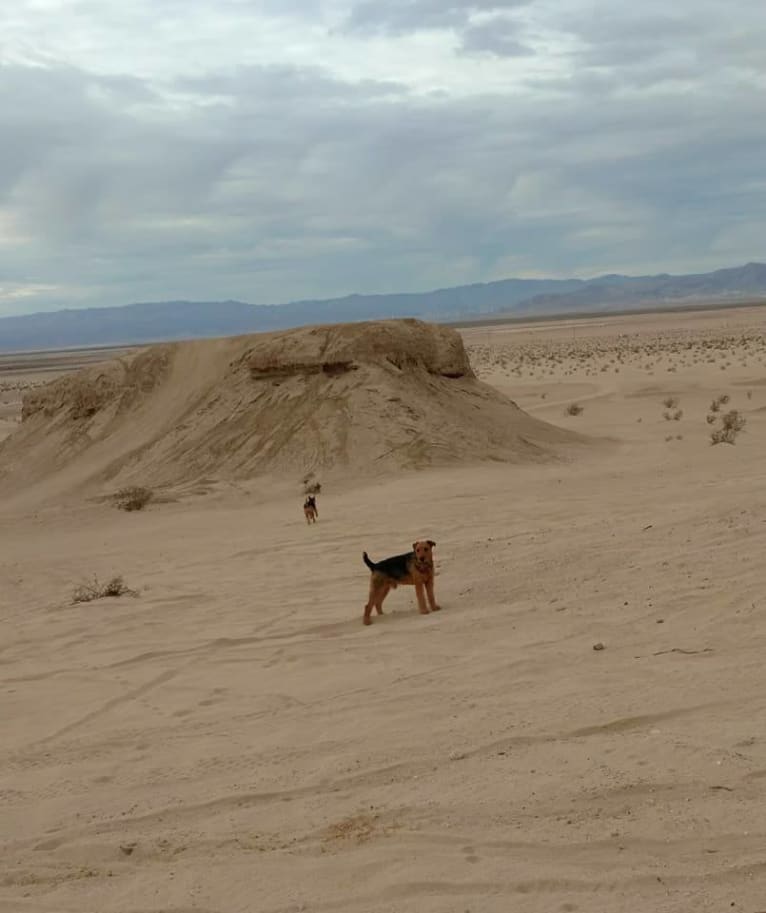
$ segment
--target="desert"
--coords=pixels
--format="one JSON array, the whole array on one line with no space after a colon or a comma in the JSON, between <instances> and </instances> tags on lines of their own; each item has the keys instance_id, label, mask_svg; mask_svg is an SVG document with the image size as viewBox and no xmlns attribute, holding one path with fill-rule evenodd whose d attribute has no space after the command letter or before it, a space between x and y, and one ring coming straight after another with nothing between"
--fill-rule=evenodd
<instances>
[{"instance_id":1,"label":"desert","mask_svg":"<svg viewBox=\"0 0 766 913\"><path fill-rule=\"evenodd\" d=\"M766 909L763 704L766 691L763 556L766 549L766 311L763 306L446 328L405 320L125 349L0 356L0 675L2 691L0 909L9 913L286 913L335 910L350 913L621 913ZM435 540L437 614L419 615L411 586L394 591L370 627L361 624L369 577L361 555L394 556L422 537ZM154 494L142 510L118 510L113 495L131 485ZM319 521L307 526L302 507L306 489L319 483ZM81 599L96 595L117 578L123 594Z\"/></svg>"}]
</instances>

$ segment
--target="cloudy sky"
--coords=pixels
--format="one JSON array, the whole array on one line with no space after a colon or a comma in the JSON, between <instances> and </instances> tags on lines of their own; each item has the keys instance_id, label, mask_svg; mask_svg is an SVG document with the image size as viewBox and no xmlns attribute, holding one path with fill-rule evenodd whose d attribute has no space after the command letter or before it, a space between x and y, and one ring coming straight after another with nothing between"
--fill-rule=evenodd
<instances>
[{"instance_id":1,"label":"cloudy sky","mask_svg":"<svg viewBox=\"0 0 766 913\"><path fill-rule=\"evenodd\" d=\"M766 3L761 0L320 0L10 0L0 6L0 314L166 299L239 299L261 304L362 292L418 290L499 278L705 270L766 257Z\"/></svg>"}]
</instances>

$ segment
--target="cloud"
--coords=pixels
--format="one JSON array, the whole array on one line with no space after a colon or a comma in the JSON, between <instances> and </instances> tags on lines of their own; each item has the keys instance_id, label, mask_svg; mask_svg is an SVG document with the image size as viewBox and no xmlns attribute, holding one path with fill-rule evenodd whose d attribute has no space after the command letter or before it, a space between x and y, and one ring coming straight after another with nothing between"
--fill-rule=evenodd
<instances>
[{"instance_id":1,"label":"cloud","mask_svg":"<svg viewBox=\"0 0 766 913\"><path fill-rule=\"evenodd\" d=\"M715 81L718 74L710 71L720 66L728 70L754 69L764 76L761 34L766 22L766 8L749 0L732 0L724 5L711 0L686 0L670 5L660 0L648 0L640 5L611 3L607 0L597 0L585 16L576 5L558 20L560 30L577 39L581 48L577 60L579 66L597 67L618 73L648 67L675 65L677 71L701 76L705 73Z\"/></svg>"},{"instance_id":2,"label":"cloud","mask_svg":"<svg viewBox=\"0 0 766 913\"><path fill-rule=\"evenodd\" d=\"M625 5L564 0L558 5L428 2L348 6L347 2L222 3L137 0L134 5L72 1L46 26L45 60L30 54L39 7L0 13L0 130L0 309L7 312L70 305L118 304L136 300L237 298L262 303L364 292L415 290L522 274L581 275L593 270L678 272L761 258L766 199L762 162L766 131L762 114L766 66L758 49L766 8L740 0L723 10L705 0L680 0L672 8L647 0L640 15ZM145 56L128 68L125 48L141 34ZM336 29L356 16L355 29Z\"/></svg>"},{"instance_id":3,"label":"cloud","mask_svg":"<svg viewBox=\"0 0 766 913\"><path fill-rule=\"evenodd\" d=\"M535 50L523 41L523 31L518 22L502 17L494 17L479 23L467 25L462 31L461 36L462 40L461 49L464 53L485 54L509 58L533 56Z\"/></svg>"},{"instance_id":4,"label":"cloud","mask_svg":"<svg viewBox=\"0 0 766 913\"><path fill-rule=\"evenodd\" d=\"M450 29L465 26L473 14L494 12L513 9L526 5L532 0L392 0L382 3L377 0L362 0L353 5L347 20L347 28L352 31L388 33L392 35L436 29Z\"/></svg>"}]
</instances>

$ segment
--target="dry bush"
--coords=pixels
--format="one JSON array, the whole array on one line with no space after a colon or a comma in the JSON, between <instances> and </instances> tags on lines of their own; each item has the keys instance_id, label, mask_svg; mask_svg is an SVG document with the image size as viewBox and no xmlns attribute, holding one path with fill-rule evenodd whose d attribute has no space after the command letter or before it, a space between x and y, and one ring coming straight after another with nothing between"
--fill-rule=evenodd
<instances>
[{"instance_id":1,"label":"dry bush","mask_svg":"<svg viewBox=\"0 0 766 913\"><path fill-rule=\"evenodd\" d=\"M708 424L712 424L716 421L717 421L718 416L716 414L710 413L706 416L706 420Z\"/></svg>"},{"instance_id":2,"label":"dry bush","mask_svg":"<svg viewBox=\"0 0 766 913\"><path fill-rule=\"evenodd\" d=\"M722 416L722 428L711 433L711 442L713 445L723 443L734 444L737 436L744 428L746 424L746 419L740 414L738 410L732 410Z\"/></svg>"},{"instance_id":3,"label":"dry bush","mask_svg":"<svg viewBox=\"0 0 766 913\"><path fill-rule=\"evenodd\" d=\"M747 395L748 400L751 400L753 395L753 391L752 390L748 390L746 395Z\"/></svg>"},{"instance_id":4,"label":"dry bush","mask_svg":"<svg viewBox=\"0 0 766 913\"><path fill-rule=\"evenodd\" d=\"M710 408L711 412L716 412L720 411L721 406L725 405L729 402L730 398L728 394L722 394L712 401Z\"/></svg>"},{"instance_id":5,"label":"dry bush","mask_svg":"<svg viewBox=\"0 0 766 913\"><path fill-rule=\"evenodd\" d=\"M668 396L663 401L663 406L667 409L673 409L677 407L679 402L678 397Z\"/></svg>"},{"instance_id":6,"label":"dry bush","mask_svg":"<svg viewBox=\"0 0 766 913\"><path fill-rule=\"evenodd\" d=\"M105 583L101 583L95 574L93 580L82 583L75 588L72 594L72 604L94 601L106 597L119 597L125 595L137 596L136 592L127 586L121 576L114 577Z\"/></svg>"},{"instance_id":7,"label":"dry bush","mask_svg":"<svg viewBox=\"0 0 766 913\"><path fill-rule=\"evenodd\" d=\"M734 440L732 436L727 434L724 430L719 429L711 432L711 444L716 445L724 442L727 443L733 444Z\"/></svg>"},{"instance_id":8,"label":"dry bush","mask_svg":"<svg viewBox=\"0 0 766 913\"><path fill-rule=\"evenodd\" d=\"M742 416L738 410L734 409L722 416L722 424L725 430L733 430L737 432L743 430L746 424L746 419Z\"/></svg>"},{"instance_id":9,"label":"dry bush","mask_svg":"<svg viewBox=\"0 0 766 913\"><path fill-rule=\"evenodd\" d=\"M566 415L576 416L582 413L585 408L576 403L571 403L566 409Z\"/></svg>"},{"instance_id":10,"label":"dry bush","mask_svg":"<svg viewBox=\"0 0 766 913\"><path fill-rule=\"evenodd\" d=\"M130 486L122 489L115 493L112 498L114 505L119 509L127 511L134 511L143 509L153 498L154 494L152 490L148 488L139 486Z\"/></svg>"},{"instance_id":11,"label":"dry bush","mask_svg":"<svg viewBox=\"0 0 766 913\"><path fill-rule=\"evenodd\" d=\"M663 417L666 421L670 421L672 420L672 416L670 412L668 411L664 411L663 413Z\"/></svg>"},{"instance_id":12,"label":"dry bush","mask_svg":"<svg viewBox=\"0 0 766 913\"><path fill-rule=\"evenodd\" d=\"M674 413L672 417L674 421L678 421L682 418L683 414L683 411L679 409Z\"/></svg>"}]
</instances>

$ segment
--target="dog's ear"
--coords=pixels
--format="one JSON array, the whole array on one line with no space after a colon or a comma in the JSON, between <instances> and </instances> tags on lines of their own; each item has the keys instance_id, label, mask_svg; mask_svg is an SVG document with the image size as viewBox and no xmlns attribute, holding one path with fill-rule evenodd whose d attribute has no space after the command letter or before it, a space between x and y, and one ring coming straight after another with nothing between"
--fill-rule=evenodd
<instances>
[{"instance_id":1,"label":"dog's ear","mask_svg":"<svg viewBox=\"0 0 766 913\"><path fill-rule=\"evenodd\" d=\"M415 541L412 546L412 550L413 552L416 551L416 550L418 543L419 542Z\"/></svg>"},{"instance_id":2,"label":"dog's ear","mask_svg":"<svg viewBox=\"0 0 766 913\"><path fill-rule=\"evenodd\" d=\"M431 548L435 547L436 543L435 541L428 539L430 540L427 540L429 546L433 547Z\"/></svg>"}]
</instances>

